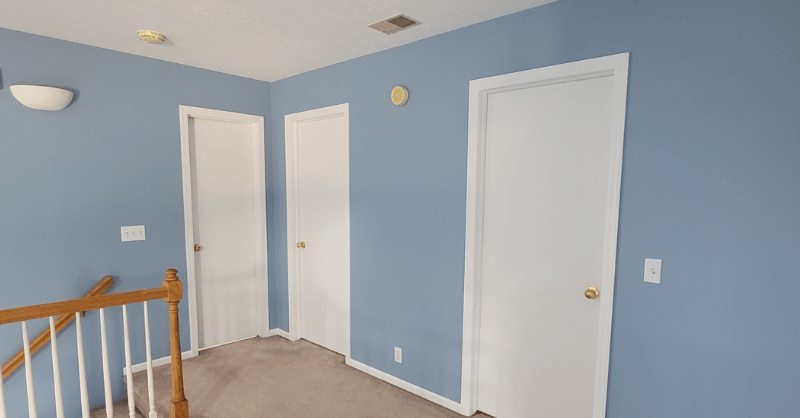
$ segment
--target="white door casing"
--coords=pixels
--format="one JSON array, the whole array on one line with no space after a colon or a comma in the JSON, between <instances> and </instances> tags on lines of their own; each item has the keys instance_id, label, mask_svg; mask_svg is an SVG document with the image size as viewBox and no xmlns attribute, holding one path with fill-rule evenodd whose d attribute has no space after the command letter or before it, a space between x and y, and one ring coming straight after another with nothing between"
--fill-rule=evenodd
<instances>
[{"instance_id":1,"label":"white door casing","mask_svg":"<svg viewBox=\"0 0 800 418\"><path fill-rule=\"evenodd\" d=\"M287 215L287 238L290 324L290 340L303 338L350 357L350 226L349 203L349 104L342 104L285 116ZM297 243L305 242L305 248L298 248Z\"/></svg>"},{"instance_id":2,"label":"white door casing","mask_svg":"<svg viewBox=\"0 0 800 418\"><path fill-rule=\"evenodd\" d=\"M199 218L195 211L195 206L197 202L196 189L193 183L193 145L195 124L211 129L223 129L227 126L233 130L245 135L250 132L252 140L247 144L239 144L239 151L252 151L252 167L245 167L238 174L252 175L252 203L248 205L252 211L251 219L244 219L246 225L252 225L255 231L250 237L254 241L250 248L254 254L247 256L247 262L253 265L241 268L248 270L246 276L255 281L255 317L247 329L254 329L259 336L267 337L269 330L267 270L266 180L265 175L266 166L264 150L264 120L262 116L251 115L186 106L179 106L180 122L185 234L185 246L187 262L186 277L190 322L191 354L196 356L200 349L200 343L198 286L196 266L197 260L194 249L196 224ZM237 265L232 272L233 277L239 275L236 271ZM204 344L204 348L208 346L213 344Z\"/></svg>"},{"instance_id":3,"label":"white door casing","mask_svg":"<svg viewBox=\"0 0 800 418\"><path fill-rule=\"evenodd\" d=\"M584 288L578 288L574 308L581 309L594 305L599 317L595 335L588 336L596 341L596 358L590 371L592 403L588 409L594 418L605 417L612 315L623 140L627 87L628 54L615 55L472 81L470 85L468 159L467 216L465 256L464 335L463 345L461 414L471 415L478 409L480 398L480 354L482 348L495 350L494 346L481 347L482 297L485 267L502 262L505 255L484 260L486 239L497 247L497 239L508 239L485 230L487 219L487 160L497 157L498 149L488 150L495 156L487 156L487 137L489 133L490 101L495 100L499 108L512 106L513 100L503 105L502 95L509 99L538 87L554 86L561 89L573 81L576 86L585 81L608 79L610 99L607 148L597 158L608 163L605 167L606 178L600 181L605 193L594 200L602 203L599 233L601 252L594 261L600 276L596 279L602 295L596 300L581 300ZM504 192L502 183L489 178L493 188L492 193L511 196L514 189L523 190L530 185L521 184L511 185ZM503 333L496 330L487 330L487 334L499 338L515 338L525 345L531 342L511 332ZM529 250L534 247L525 244L534 237L520 236L521 246ZM516 242L509 242L509 253L514 253ZM495 129L494 134L505 135L504 131ZM496 305L497 301L487 299L486 303ZM493 268L494 275L501 270ZM569 150L563 147L558 152ZM533 190L540 191L535 184Z\"/></svg>"}]
</instances>

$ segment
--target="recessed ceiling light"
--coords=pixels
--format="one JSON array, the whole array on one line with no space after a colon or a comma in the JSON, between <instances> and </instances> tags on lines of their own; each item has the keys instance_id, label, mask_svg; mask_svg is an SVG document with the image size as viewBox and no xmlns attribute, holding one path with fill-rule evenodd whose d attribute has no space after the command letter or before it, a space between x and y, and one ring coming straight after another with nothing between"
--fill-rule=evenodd
<instances>
[{"instance_id":1,"label":"recessed ceiling light","mask_svg":"<svg viewBox=\"0 0 800 418\"><path fill-rule=\"evenodd\" d=\"M165 36L160 33L152 31L146 30L142 30L138 32L138 36L140 40L146 43L153 44L163 44L166 40Z\"/></svg>"}]
</instances>

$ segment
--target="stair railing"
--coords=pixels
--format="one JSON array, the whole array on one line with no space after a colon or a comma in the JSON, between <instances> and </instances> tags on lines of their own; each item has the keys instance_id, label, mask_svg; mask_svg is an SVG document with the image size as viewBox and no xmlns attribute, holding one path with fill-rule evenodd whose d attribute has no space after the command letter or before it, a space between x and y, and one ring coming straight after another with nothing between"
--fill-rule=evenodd
<instances>
[{"instance_id":1,"label":"stair railing","mask_svg":"<svg viewBox=\"0 0 800 418\"><path fill-rule=\"evenodd\" d=\"M89 418L88 394L83 347L81 312L99 310L106 410L108 418L113 418L113 402L110 375L105 315L105 308L122 306L129 413L131 418L135 417L132 370L128 324L127 305L135 303L143 303L145 316L145 341L147 349L147 363L148 385L150 397L150 417L155 418L153 377L147 302L160 299L165 300L169 308L172 385L171 418L189 418L189 404L185 397L184 390L178 314L178 305L183 296L182 284L177 276L177 269L168 269L162 287L115 294L93 296L80 299L12 309L0 310L0 325L16 323L21 323L28 399L29 418L37 418L31 357L31 346L28 334L27 321L49 317L55 391L56 413L57 418L65 418L62 394L57 342L56 316L74 316L76 321L78 364L81 395L82 418ZM2 378L0 378L0 418L7 418Z\"/></svg>"},{"instance_id":2,"label":"stair railing","mask_svg":"<svg viewBox=\"0 0 800 418\"><path fill-rule=\"evenodd\" d=\"M6 379L24 363L24 350L20 350L17 354L2 367L2 378ZM101 295L114 284L113 278L109 276L104 276L95 287L83 297L86 298ZM36 338L32 341L30 347L32 356L49 342L51 338L51 334L49 330L45 330ZM55 319L56 334L61 331L75 319L75 316L71 314L64 314Z\"/></svg>"}]
</instances>

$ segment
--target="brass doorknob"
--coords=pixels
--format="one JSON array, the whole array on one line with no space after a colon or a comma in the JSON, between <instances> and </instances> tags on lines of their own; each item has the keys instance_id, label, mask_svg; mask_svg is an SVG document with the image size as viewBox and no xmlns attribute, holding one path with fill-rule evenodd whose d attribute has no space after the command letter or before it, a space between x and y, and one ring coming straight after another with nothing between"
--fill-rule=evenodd
<instances>
[{"instance_id":1,"label":"brass doorknob","mask_svg":"<svg viewBox=\"0 0 800 418\"><path fill-rule=\"evenodd\" d=\"M194 250L195 252L199 252L201 250L201 246L197 244L194 245Z\"/></svg>"},{"instance_id":2,"label":"brass doorknob","mask_svg":"<svg viewBox=\"0 0 800 418\"><path fill-rule=\"evenodd\" d=\"M586 298L591 299L595 299L599 297L599 291L596 287L592 286L590 286L585 292L584 294Z\"/></svg>"},{"instance_id":3,"label":"brass doorknob","mask_svg":"<svg viewBox=\"0 0 800 418\"><path fill-rule=\"evenodd\" d=\"M304 241L300 241L302 242L297 243L297 248L304 248L306 247L306 243Z\"/></svg>"}]
</instances>

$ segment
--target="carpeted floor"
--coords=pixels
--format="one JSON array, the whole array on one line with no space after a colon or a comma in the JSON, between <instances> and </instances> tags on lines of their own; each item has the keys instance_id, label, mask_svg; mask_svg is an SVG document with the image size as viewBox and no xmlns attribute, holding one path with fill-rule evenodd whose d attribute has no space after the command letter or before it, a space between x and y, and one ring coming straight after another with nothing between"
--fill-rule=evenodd
<instances>
[{"instance_id":1,"label":"carpeted floor","mask_svg":"<svg viewBox=\"0 0 800 418\"><path fill-rule=\"evenodd\" d=\"M344 364L344 357L303 340L292 342L278 336L265 339L255 338L203 351L199 357L184 362L186 396L190 403L191 418L254 418L258 417L301 418L458 418L460 415L350 367ZM169 417L170 378L171 371L168 365L154 369L157 398L156 409L159 417ZM137 410L147 412L148 401L145 371L134 375ZM476 417L488 417L479 413Z\"/></svg>"},{"instance_id":2,"label":"carpeted floor","mask_svg":"<svg viewBox=\"0 0 800 418\"><path fill-rule=\"evenodd\" d=\"M115 418L129 417L129 409L127 399L125 399L114 404L113 413ZM93 409L90 413L90 418L107 418L107 412L104 406ZM135 418L144 418L137 410L136 412Z\"/></svg>"}]
</instances>

